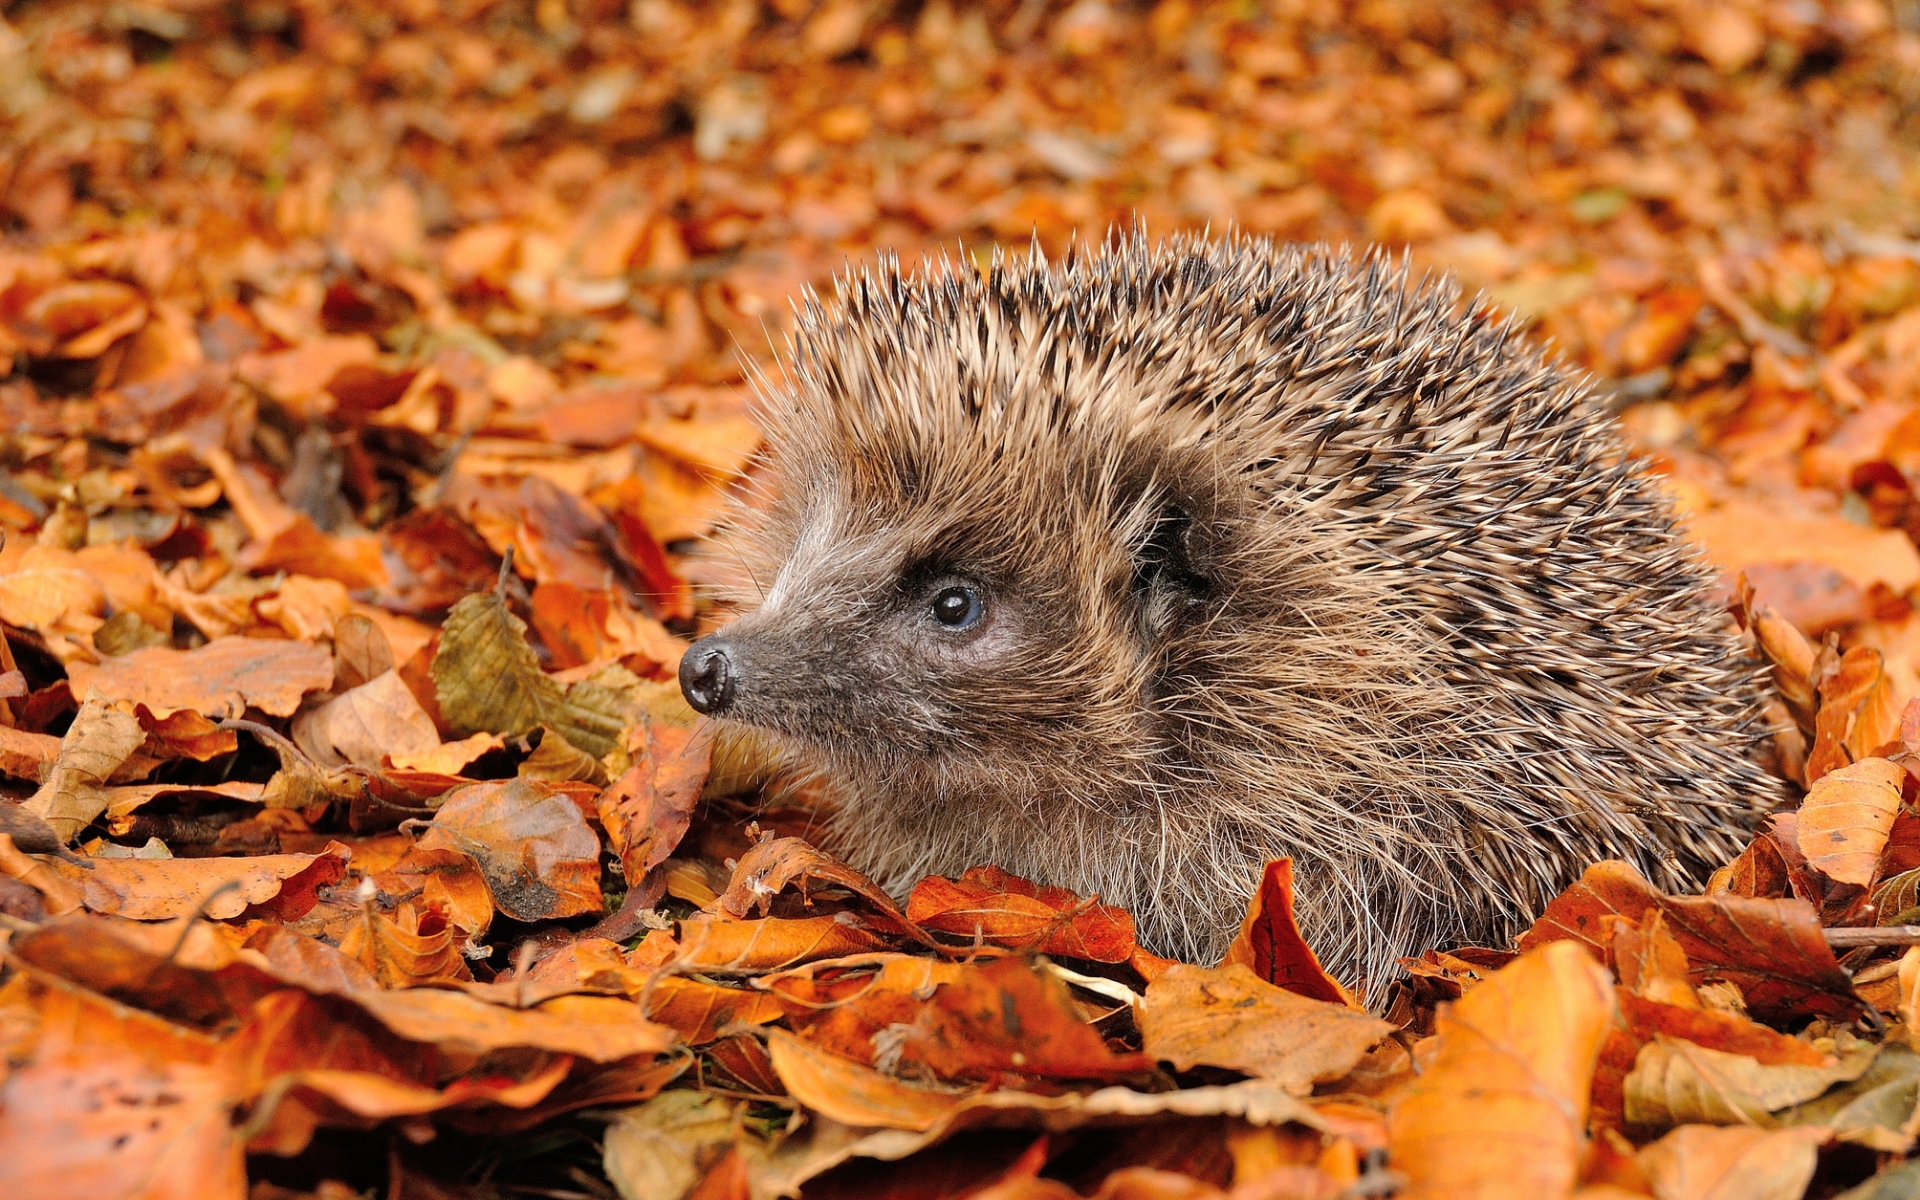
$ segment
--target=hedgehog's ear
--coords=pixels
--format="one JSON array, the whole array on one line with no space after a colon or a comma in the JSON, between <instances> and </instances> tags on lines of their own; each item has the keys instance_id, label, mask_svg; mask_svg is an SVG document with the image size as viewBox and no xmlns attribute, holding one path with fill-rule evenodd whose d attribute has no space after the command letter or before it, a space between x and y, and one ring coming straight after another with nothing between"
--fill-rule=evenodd
<instances>
[{"instance_id":1,"label":"hedgehog's ear","mask_svg":"<svg viewBox=\"0 0 1920 1200\"><path fill-rule=\"evenodd\" d=\"M1141 610L1144 632L1151 637L1162 631L1186 605L1207 595L1213 585L1195 554L1193 519L1183 507L1171 503L1164 506L1134 550L1131 589Z\"/></svg>"}]
</instances>

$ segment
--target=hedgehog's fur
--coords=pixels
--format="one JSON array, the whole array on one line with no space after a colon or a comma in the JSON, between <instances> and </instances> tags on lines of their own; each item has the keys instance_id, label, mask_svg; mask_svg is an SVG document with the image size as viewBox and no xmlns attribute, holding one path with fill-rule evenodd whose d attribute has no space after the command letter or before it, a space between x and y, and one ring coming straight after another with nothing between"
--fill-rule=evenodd
<instances>
[{"instance_id":1,"label":"hedgehog's fur","mask_svg":"<svg viewBox=\"0 0 1920 1200\"><path fill-rule=\"evenodd\" d=\"M744 675L729 716L767 730L826 776L837 804L834 845L891 889L985 862L1129 907L1149 949L1208 963L1222 951L1268 858L1292 856L1304 932L1337 976L1379 984L1398 956L1461 940L1501 943L1595 859L1624 857L1664 888L1686 888L1740 847L1743 830L1783 794L1753 758L1762 727L1756 670L1663 499L1628 457L1589 388L1444 287L1417 287L1391 262L1246 239L1149 243L1140 237L1051 266L1037 252L978 271L941 262L904 276L892 262L840 280L837 299L805 303L783 382L763 382L771 493L731 539L765 594L723 634ZM956 576L980 581L988 596L983 632L957 639L928 620L927 587Z\"/></svg>"}]
</instances>

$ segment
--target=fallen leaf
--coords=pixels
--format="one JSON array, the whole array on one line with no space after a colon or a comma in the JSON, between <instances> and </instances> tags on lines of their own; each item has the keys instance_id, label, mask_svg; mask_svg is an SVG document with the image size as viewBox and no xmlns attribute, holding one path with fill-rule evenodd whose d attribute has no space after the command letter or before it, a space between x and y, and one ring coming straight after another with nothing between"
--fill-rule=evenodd
<instances>
[{"instance_id":1,"label":"fallen leaf","mask_svg":"<svg viewBox=\"0 0 1920 1200\"><path fill-rule=\"evenodd\" d=\"M441 714L459 736L488 732L517 737L543 724L560 732L570 743L597 757L619 745L623 724L592 703L593 696L566 689L540 669L537 657L526 641L527 627L492 592L466 596L448 614L431 667Z\"/></svg>"},{"instance_id":2,"label":"fallen leaf","mask_svg":"<svg viewBox=\"0 0 1920 1200\"><path fill-rule=\"evenodd\" d=\"M1039 973L1019 958L1007 957L981 967L966 967L936 987L931 998L900 1037L900 1061L916 1064L941 1079L994 1081L1033 1075L1061 1079L1108 1080L1143 1073L1150 1063L1145 1054L1113 1051L1074 1006L1064 984L1051 974Z\"/></svg>"},{"instance_id":3,"label":"fallen leaf","mask_svg":"<svg viewBox=\"0 0 1920 1200\"><path fill-rule=\"evenodd\" d=\"M233 858L181 859L94 859L90 871L62 862L55 866L67 879L82 886L85 905L90 911L137 920L165 920L195 913L217 920L237 917L250 906L271 904L286 891L302 895L307 908L313 903L313 889L339 880L344 875L348 851L336 842L322 854L286 854ZM282 919L296 919L304 909L293 898L279 911Z\"/></svg>"},{"instance_id":4,"label":"fallen leaf","mask_svg":"<svg viewBox=\"0 0 1920 1200\"><path fill-rule=\"evenodd\" d=\"M733 1141L737 1123L736 1102L683 1089L665 1092L642 1106L621 1111L605 1131L603 1169L624 1200L688 1197Z\"/></svg>"},{"instance_id":5,"label":"fallen leaf","mask_svg":"<svg viewBox=\"0 0 1920 1200\"><path fill-rule=\"evenodd\" d=\"M433 722L395 671L390 670L329 700L293 721L292 735L296 743L322 768L336 768L349 763L372 769L381 767L389 755L427 754L442 745Z\"/></svg>"},{"instance_id":6,"label":"fallen leaf","mask_svg":"<svg viewBox=\"0 0 1920 1200\"><path fill-rule=\"evenodd\" d=\"M47 822L64 842L69 842L106 809L108 801L103 785L148 738L137 717L124 706L89 698L61 740L61 750L49 769L46 781L24 807Z\"/></svg>"},{"instance_id":7,"label":"fallen leaf","mask_svg":"<svg viewBox=\"0 0 1920 1200\"><path fill-rule=\"evenodd\" d=\"M811 917L734 920L696 915L682 923L682 965L690 970L718 974L756 974L777 971L809 961L837 958L893 948L894 939L868 925L852 912Z\"/></svg>"},{"instance_id":8,"label":"fallen leaf","mask_svg":"<svg viewBox=\"0 0 1920 1200\"><path fill-rule=\"evenodd\" d=\"M773 898L796 880L844 888L873 905L879 912L898 921L903 928L914 928L886 893L875 882L797 837L773 838L757 844L737 861L726 891L715 901L720 912L733 917L744 917L756 908L765 911Z\"/></svg>"},{"instance_id":9,"label":"fallen leaf","mask_svg":"<svg viewBox=\"0 0 1920 1200\"><path fill-rule=\"evenodd\" d=\"M47 977L16 974L0 991L0 1013L15 1019L8 1026L26 1033L9 1045L10 1069L0 1083L0 1190L17 1197L138 1197L142 1200L240 1200L248 1194L242 1147L229 1118L238 1097L215 1062L216 1041Z\"/></svg>"},{"instance_id":10,"label":"fallen leaf","mask_svg":"<svg viewBox=\"0 0 1920 1200\"><path fill-rule=\"evenodd\" d=\"M1818 1148L1826 1138L1816 1129L1771 1130L1690 1125L1677 1128L1635 1156L1658 1196L1675 1200L1799 1200L1814 1176Z\"/></svg>"},{"instance_id":11,"label":"fallen leaf","mask_svg":"<svg viewBox=\"0 0 1920 1200\"><path fill-rule=\"evenodd\" d=\"M447 794L419 843L422 849L448 849L466 854L479 864L497 909L515 920L532 921L599 911L603 903L599 883L599 841L574 802L541 783L522 779L464 785Z\"/></svg>"},{"instance_id":12,"label":"fallen leaf","mask_svg":"<svg viewBox=\"0 0 1920 1200\"><path fill-rule=\"evenodd\" d=\"M1765 1124L1768 1113L1821 1096L1835 1083L1857 1079L1873 1062L1877 1048L1864 1045L1837 1059L1817 1066L1800 1063L1763 1064L1752 1058L1658 1035L1640 1049L1634 1069L1624 1081L1624 1119L1631 1126L1658 1130L1686 1124Z\"/></svg>"},{"instance_id":13,"label":"fallen leaf","mask_svg":"<svg viewBox=\"0 0 1920 1200\"><path fill-rule=\"evenodd\" d=\"M1525 951L1562 939L1576 940L1598 956L1607 953L1609 918L1617 917L1637 925L1649 909L1659 907L1672 935L1689 960L1692 983L1727 982L1739 987L1755 1017L1764 1020L1807 1014L1842 1016L1857 1012L1861 1005L1823 936L1817 912L1806 902L1718 894L1694 897L1661 897L1631 865L1611 860L1594 866L1553 901L1517 943Z\"/></svg>"},{"instance_id":14,"label":"fallen leaf","mask_svg":"<svg viewBox=\"0 0 1920 1200\"><path fill-rule=\"evenodd\" d=\"M1584 1146L1588 1094L1600 1048L1616 1012L1611 980L1580 945L1556 941L1526 953L1440 1013L1437 1046L1423 1070L1388 1116L1393 1162L1406 1176L1409 1197L1452 1195L1464 1190L1498 1194L1568 1195L1576 1179Z\"/></svg>"},{"instance_id":15,"label":"fallen leaf","mask_svg":"<svg viewBox=\"0 0 1920 1200\"><path fill-rule=\"evenodd\" d=\"M954 881L931 875L915 884L907 905L907 917L926 929L1034 952L1112 963L1127 961L1136 948L1133 917L1126 910L1085 900L1064 888L1042 888L992 867L975 867Z\"/></svg>"},{"instance_id":16,"label":"fallen leaf","mask_svg":"<svg viewBox=\"0 0 1920 1200\"><path fill-rule=\"evenodd\" d=\"M676 1030L688 1045L702 1045L738 1028L766 1024L780 1018L784 1011L778 998L763 992L727 987L700 980L663 976L644 986L639 996L648 1019Z\"/></svg>"},{"instance_id":17,"label":"fallen leaf","mask_svg":"<svg viewBox=\"0 0 1920 1200\"><path fill-rule=\"evenodd\" d=\"M707 778L712 739L697 739L691 726L649 716L635 732L641 740L634 765L602 793L598 801L599 817L630 886L638 887L650 871L665 861L685 834Z\"/></svg>"},{"instance_id":18,"label":"fallen leaf","mask_svg":"<svg viewBox=\"0 0 1920 1200\"><path fill-rule=\"evenodd\" d=\"M1869 758L1824 774L1811 788L1800 808L1796 826L1797 844L1809 863L1835 881L1869 888L1874 883L1881 854L1900 808L1901 789L1907 773L1904 768L1885 759Z\"/></svg>"},{"instance_id":19,"label":"fallen leaf","mask_svg":"<svg viewBox=\"0 0 1920 1200\"><path fill-rule=\"evenodd\" d=\"M789 1095L812 1110L847 1125L919 1131L928 1130L953 1113L959 1103L978 1089L948 1088L911 1084L818 1048L782 1029L769 1031L769 1047L774 1068Z\"/></svg>"},{"instance_id":20,"label":"fallen leaf","mask_svg":"<svg viewBox=\"0 0 1920 1200\"><path fill-rule=\"evenodd\" d=\"M433 1044L450 1052L479 1054L518 1047L568 1054L598 1063L665 1053L675 1044L674 1031L645 1019L637 1005L625 999L576 995L555 997L532 1009L512 1009L478 1000L456 991L418 988L401 991L354 992L345 997L394 1033L410 1040Z\"/></svg>"},{"instance_id":21,"label":"fallen leaf","mask_svg":"<svg viewBox=\"0 0 1920 1200\"><path fill-rule=\"evenodd\" d=\"M1245 964L1233 963L1212 970L1177 964L1148 986L1139 1017L1144 1052L1185 1072L1200 1063L1275 1081L1304 1095L1315 1084L1347 1075L1370 1048L1394 1031L1394 1025L1341 1004L1309 999L1261 980Z\"/></svg>"},{"instance_id":22,"label":"fallen leaf","mask_svg":"<svg viewBox=\"0 0 1920 1200\"><path fill-rule=\"evenodd\" d=\"M471 974L461 954L459 942L443 908L430 904L418 905L408 901L390 918L369 904L363 904L358 918L339 939L339 952L365 969L381 988L406 988L437 981L471 979Z\"/></svg>"},{"instance_id":23,"label":"fallen leaf","mask_svg":"<svg viewBox=\"0 0 1920 1200\"><path fill-rule=\"evenodd\" d=\"M1259 978L1312 999L1336 1003L1353 1003L1345 989L1324 972L1294 919L1291 859L1269 861L1237 935L1220 965L1245 964Z\"/></svg>"},{"instance_id":24,"label":"fallen leaf","mask_svg":"<svg viewBox=\"0 0 1920 1200\"><path fill-rule=\"evenodd\" d=\"M306 693L327 690L333 683L333 657L327 649L303 642L222 636L191 652L151 646L95 666L75 663L68 668L77 697L138 702L162 716L184 708L215 718L238 716L250 707L274 716L291 716Z\"/></svg>"}]
</instances>

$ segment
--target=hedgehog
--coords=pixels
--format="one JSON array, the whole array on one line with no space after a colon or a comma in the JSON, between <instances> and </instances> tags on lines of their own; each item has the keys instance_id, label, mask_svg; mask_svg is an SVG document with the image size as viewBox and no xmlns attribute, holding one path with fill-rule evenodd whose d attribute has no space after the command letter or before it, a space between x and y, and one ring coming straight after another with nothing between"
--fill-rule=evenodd
<instances>
[{"instance_id":1,"label":"hedgehog","mask_svg":"<svg viewBox=\"0 0 1920 1200\"><path fill-rule=\"evenodd\" d=\"M1139 231L1051 263L1040 251L903 270L891 256L802 301L779 379L758 378L766 486L721 536L750 581L735 619L691 645L678 670L686 700L727 730L753 731L820 782L833 805L828 845L898 895L920 878L986 864L1128 908L1149 951L1202 963L1221 956L1269 859L1292 858L1301 929L1330 972L1378 995L1399 957L1447 944L1503 945L1595 860L1622 858L1669 891L1696 887L1785 795L1763 763L1765 700L1755 659L1661 491L1627 450L1595 388L1443 279L1416 281L1404 260L1234 236L1150 242Z\"/></svg>"}]
</instances>

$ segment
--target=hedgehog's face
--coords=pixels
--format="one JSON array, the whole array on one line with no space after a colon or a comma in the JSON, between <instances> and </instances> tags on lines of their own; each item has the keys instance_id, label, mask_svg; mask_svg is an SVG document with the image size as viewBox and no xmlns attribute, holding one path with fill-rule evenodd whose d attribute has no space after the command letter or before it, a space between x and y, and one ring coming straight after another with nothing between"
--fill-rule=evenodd
<instances>
[{"instance_id":1,"label":"hedgehog's face","mask_svg":"<svg viewBox=\"0 0 1920 1200\"><path fill-rule=\"evenodd\" d=\"M903 769L953 794L1030 793L1039 780L1074 764L1140 754L1144 648L1163 624L1177 583L1184 523L1134 506L1115 516L1065 482L1037 489L1033 480L1008 478L947 502L901 506L846 492L811 498L775 521L783 529L759 606L689 650L680 667L683 691L696 710L782 733L847 770L895 778Z\"/></svg>"}]
</instances>

